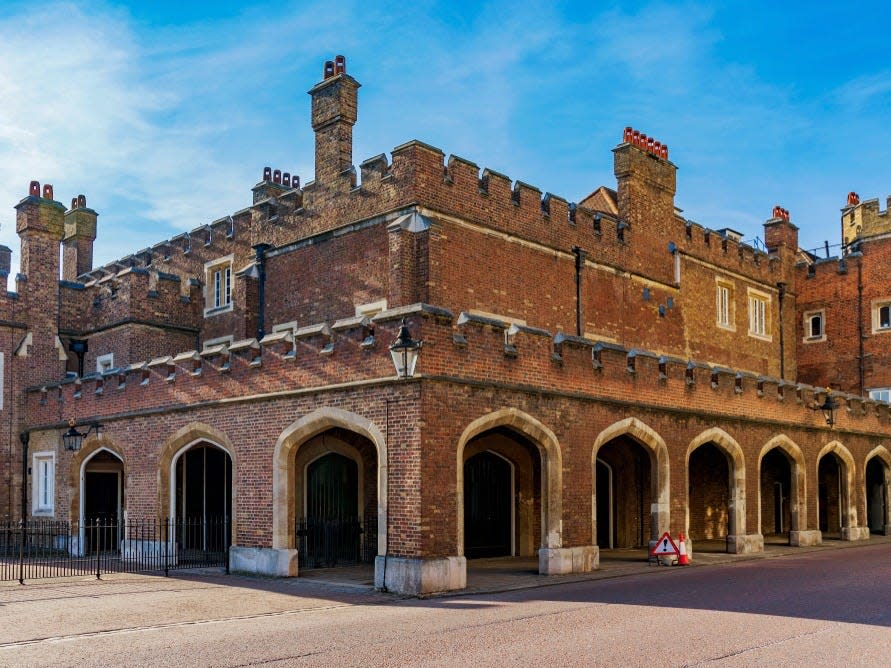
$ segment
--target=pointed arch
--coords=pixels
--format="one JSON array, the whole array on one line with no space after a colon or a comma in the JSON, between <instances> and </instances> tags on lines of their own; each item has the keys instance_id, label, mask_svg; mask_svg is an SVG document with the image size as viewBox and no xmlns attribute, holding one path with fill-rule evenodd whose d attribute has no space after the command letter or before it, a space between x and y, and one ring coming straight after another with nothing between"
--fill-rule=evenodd
<instances>
[{"instance_id":1,"label":"pointed arch","mask_svg":"<svg viewBox=\"0 0 891 668\"><path fill-rule=\"evenodd\" d=\"M883 531L886 536L891 534L891 454L885 446L877 446L867 454L864 460L863 471L863 484L860 486L865 495L865 506L867 510L866 520L869 525L869 506L870 502L867 478L867 467L874 458L883 463L882 469L883 473L883 486L882 495L884 504Z\"/></svg>"},{"instance_id":2,"label":"pointed arch","mask_svg":"<svg viewBox=\"0 0 891 668\"><path fill-rule=\"evenodd\" d=\"M727 456L730 466L730 480L728 481L731 494L729 501L730 526L728 528L728 536L746 535L746 480L745 461L743 451L739 443L723 430L717 427L712 427L702 432L692 440L688 446L685 456L685 490L687 495L686 508L686 530L689 536L690 524L689 467L691 454L698 448L708 443L712 443Z\"/></svg>"},{"instance_id":3,"label":"pointed arch","mask_svg":"<svg viewBox=\"0 0 891 668\"><path fill-rule=\"evenodd\" d=\"M237 524L234 519L237 502L237 488L238 462L235 449L230 439L224 432L202 422L192 422L180 428L165 441L160 450L157 477L158 496L157 500L158 518L162 521L172 515L171 500L171 484L172 474L175 470L174 463L183 452L196 443L203 442L216 447L226 452L230 459L233 482L231 492L231 512L232 516L231 527L231 543L237 546Z\"/></svg>"},{"instance_id":4,"label":"pointed arch","mask_svg":"<svg viewBox=\"0 0 891 668\"><path fill-rule=\"evenodd\" d=\"M464 449L472 439L484 433L500 427L506 427L526 437L537 447L541 460L542 473L541 488L541 534L541 548L562 548L562 455L556 435L542 423L530 415L516 408L511 407L501 409L477 418L467 426L459 438L457 446L457 486L456 490L457 528L457 546L459 557L464 553Z\"/></svg>"},{"instance_id":5,"label":"pointed arch","mask_svg":"<svg viewBox=\"0 0 891 668\"><path fill-rule=\"evenodd\" d=\"M85 439L81 449L74 453L72 457L69 472L69 517L71 521L81 523L83 506L83 491L82 486L85 468L89 461L103 450L109 452L121 461L124 479L126 479L128 467L123 450L116 442L102 434Z\"/></svg>"},{"instance_id":6,"label":"pointed arch","mask_svg":"<svg viewBox=\"0 0 891 668\"><path fill-rule=\"evenodd\" d=\"M657 539L660 534L670 529L670 471L667 445L662 437L653 429L637 418L630 417L616 422L602 430L595 439L591 457L592 492L592 542L596 542L597 533L596 520L596 465L598 452L601 447L613 440L622 436L630 437L650 452L655 463L656 480L655 501L651 509L651 539Z\"/></svg>"},{"instance_id":7,"label":"pointed arch","mask_svg":"<svg viewBox=\"0 0 891 668\"><path fill-rule=\"evenodd\" d=\"M375 447L377 458L377 478L378 556L386 555L387 545L387 445L383 434L375 423L358 414L334 407L324 407L315 410L292 423L283 430L276 442L273 453L273 520L272 547L280 549L294 549L295 498L296 490L296 451L309 439L330 429L339 428L356 433L368 439Z\"/></svg>"},{"instance_id":8,"label":"pointed arch","mask_svg":"<svg viewBox=\"0 0 891 668\"><path fill-rule=\"evenodd\" d=\"M786 435L781 433L773 437L762 447L757 459L758 510L757 514L759 534L762 526L761 473L763 457L774 449L780 449L787 457L791 464L791 485L790 494L792 501L790 508L790 530L794 532L801 531L806 527L807 508L806 483L806 467L803 453L800 447Z\"/></svg>"},{"instance_id":9,"label":"pointed arch","mask_svg":"<svg viewBox=\"0 0 891 668\"><path fill-rule=\"evenodd\" d=\"M856 508L853 499L853 493L856 470L854 459L849 450L838 439L825 444L816 458L815 465L816 480L819 481L819 465L823 457L831 453L836 455L843 465L842 470L842 486L840 503L842 508L842 531L858 526Z\"/></svg>"}]
</instances>

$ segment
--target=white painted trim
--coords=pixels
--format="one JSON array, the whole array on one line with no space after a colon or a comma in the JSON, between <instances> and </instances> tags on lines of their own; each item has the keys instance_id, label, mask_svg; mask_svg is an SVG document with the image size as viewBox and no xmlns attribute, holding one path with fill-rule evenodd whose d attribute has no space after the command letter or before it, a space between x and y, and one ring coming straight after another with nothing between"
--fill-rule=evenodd
<instances>
[{"instance_id":1,"label":"white painted trim","mask_svg":"<svg viewBox=\"0 0 891 668\"><path fill-rule=\"evenodd\" d=\"M96 371L99 373L103 373L104 371L102 367L103 363L109 363L108 369L114 369L114 353L107 353L96 357Z\"/></svg>"},{"instance_id":2,"label":"white painted trim","mask_svg":"<svg viewBox=\"0 0 891 668\"><path fill-rule=\"evenodd\" d=\"M56 482L55 478L56 468L56 453L53 451L42 451L32 453L32 515L37 516L49 516L51 517L55 515L55 504ZM50 495L49 493L50 505L47 507L41 507L39 501L41 490L39 471L39 463L45 460L49 460L50 464L50 468L48 479L50 486Z\"/></svg>"},{"instance_id":3,"label":"white painted trim","mask_svg":"<svg viewBox=\"0 0 891 668\"><path fill-rule=\"evenodd\" d=\"M597 457L596 462L601 464L607 469L608 475L609 526L608 543L608 549L614 549L614 472L613 467L601 458ZM597 536L593 536L593 543L596 544L597 540ZM595 477L596 475L596 466L595 468ZM596 476L595 483L596 485Z\"/></svg>"}]
</instances>

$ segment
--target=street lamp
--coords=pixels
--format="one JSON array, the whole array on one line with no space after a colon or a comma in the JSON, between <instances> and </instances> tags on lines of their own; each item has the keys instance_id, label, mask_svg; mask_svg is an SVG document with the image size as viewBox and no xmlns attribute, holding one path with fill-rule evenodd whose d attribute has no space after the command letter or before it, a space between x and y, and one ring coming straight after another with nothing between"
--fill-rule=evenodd
<instances>
[{"instance_id":1,"label":"street lamp","mask_svg":"<svg viewBox=\"0 0 891 668\"><path fill-rule=\"evenodd\" d=\"M831 428L833 427L835 419L834 418L835 411L838 406L831 396L831 390L828 386L825 391L825 398L823 404L814 404L811 408L815 411L822 411L824 417L827 425Z\"/></svg>"},{"instance_id":2,"label":"street lamp","mask_svg":"<svg viewBox=\"0 0 891 668\"><path fill-rule=\"evenodd\" d=\"M396 339L389 347L390 353L399 378L409 378L413 376L422 341L412 339L404 318L403 317L400 327L398 335Z\"/></svg>"},{"instance_id":3,"label":"street lamp","mask_svg":"<svg viewBox=\"0 0 891 668\"><path fill-rule=\"evenodd\" d=\"M94 430L98 436L104 426L99 423L90 423L86 431L82 433L75 428L76 422L74 418L70 418L68 423L70 428L62 435L62 441L66 450L72 451L76 451L80 450L84 439Z\"/></svg>"}]
</instances>

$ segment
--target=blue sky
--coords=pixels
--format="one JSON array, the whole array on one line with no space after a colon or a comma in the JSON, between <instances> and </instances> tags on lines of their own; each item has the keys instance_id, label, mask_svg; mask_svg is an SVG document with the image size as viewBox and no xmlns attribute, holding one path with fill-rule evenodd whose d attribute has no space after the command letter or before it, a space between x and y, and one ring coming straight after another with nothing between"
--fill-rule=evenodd
<instances>
[{"instance_id":1,"label":"blue sky","mask_svg":"<svg viewBox=\"0 0 891 668\"><path fill-rule=\"evenodd\" d=\"M354 163L416 138L575 202L600 185L614 186L611 151L629 124L668 144L679 174L676 202L687 217L711 228L731 227L755 238L776 203L790 210L805 248L839 242L839 209L852 189L864 199L891 196L891 61L887 33L891 12L886 3L485 3L374 3L349 1L273 3L181 2L7 2L0 7L0 203L0 242L19 252L12 207L26 194L29 180L54 183L56 198L65 203L80 192L100 214L95 264L104 263L247 206L265 164L311 178L313 147L307 90L320 80L323 60L346 54L348 71L361 82L359 120L354 132Z\"/></svg>"}]
</instances>

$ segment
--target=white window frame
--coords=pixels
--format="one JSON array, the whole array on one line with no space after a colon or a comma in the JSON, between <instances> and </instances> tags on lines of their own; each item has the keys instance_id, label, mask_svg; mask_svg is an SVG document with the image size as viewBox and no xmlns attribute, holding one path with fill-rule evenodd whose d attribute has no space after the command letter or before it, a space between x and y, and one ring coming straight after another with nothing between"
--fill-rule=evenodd
<instances>
[{"instance_id":1,"label":"white window frame","mask_svg":"<svg viewBox=\"0 0 891 668\"><path fill-rule=\"evenodd\" d=\"M886 299L873 300L871 304L872 318L872 333L880 333L891 332L891 299L885 298ZM881 320L881 309L888 309L888 325L883 326Z\"/></svg>"},{"instance_id":2,"label":"white window frame","mask_svg":"<svg viewBox=\"0 0 891 668\"><path fill-rule=\"evenodd\" d=\"M96 359L96 369L97 373L104 373L114 368L114 353L108 353L98 356ZM106 364L108 368L103 368Z\"/></svg>"},{"instance_id":3,"label":"white window frame","mask_svg":"<svg viewBox=\"0 0 891 668\"><path fill-rule=\"evenodd\" d=\"M51 451L33 452L32 457L32 515L53 516L55 508L55 452Z\"/></svg>"},{"instance_id":4,"label":"white window frame","mask_svg":"<svg viewBox=\"0 0 891 668\"><path fill-rule=\"evenodd\" d=\"M803 343L809 343L822 342L826 340L826 322L824 310L807 311L803 315L803 322L804 332ZM812 322L815 317L820 317L820 332L816 336L812 332Z\"/></svg>"},{"instance_id":5,"label":"white window frame","mask_svg":"<svg viewBox=\"0 0 891 668\"><path fill-rule=\"evenodd\" d=\"M767 341L772 341L771 326L771 295L748 287L747 293L749 324L748 332L749 336Z\"/></svg>"},{"instance_id":6,"label":"white window frame","mask_svg":"<svg viewBox=\"0 0 891 668\"><path fill-rule=\"evenodd\" d=\"M887 403L891 403L891 388L887 387L883 388L875 388L868 390L868 395L870 399Z\"/></svg>"},{"instance_id":7,"label":"white window frame","mask_svg":"<svg viewBox=\"0 0 891 668\"><path fill-rule=\"evenodd\" d=\"M734 287L732 283L718 278L716 281L716 324L719 328L728 330L735 331Z\"/></svg>"},{"instance_id":8,"label":"white window frame","mask_svg":"<svg viewBox=\"0 0 891 668\"><path fill-rule=\"evenodd\" d=\"M231 311L233 307L232 292L232 281L233 277L232 266L235 255L230 255L210 261L205 263L205 306L204 313L205 317Z\"/></svg>"}]
</instances>

